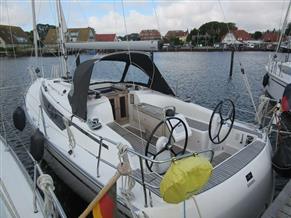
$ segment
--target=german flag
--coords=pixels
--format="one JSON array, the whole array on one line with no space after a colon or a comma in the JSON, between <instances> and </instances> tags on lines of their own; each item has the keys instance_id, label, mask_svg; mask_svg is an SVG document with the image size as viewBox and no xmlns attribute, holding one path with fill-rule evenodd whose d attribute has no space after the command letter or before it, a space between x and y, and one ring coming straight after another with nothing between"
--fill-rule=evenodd
<instances>
[{"instance_id":1,"label":"german flag","mask_svg":"<svg viewBox=\"0 0 291 218\"><path fill-rule=\"evenodd\" d=\"M114 185L100 200L95 206L93 209L92 213L94 218L115 218L116 216L116 185Z\"/></svg>"},{"instance_id":2,"label":"german flag","mask_svg":"<svg viewBox=\"0 0 291 218\"><path fill-rule=\"evenodd\" d=\"M283 95L281 105L282 103L282 112L291 112L291 84L288 84L285 89Z\"/></svg>"}]
</instances>

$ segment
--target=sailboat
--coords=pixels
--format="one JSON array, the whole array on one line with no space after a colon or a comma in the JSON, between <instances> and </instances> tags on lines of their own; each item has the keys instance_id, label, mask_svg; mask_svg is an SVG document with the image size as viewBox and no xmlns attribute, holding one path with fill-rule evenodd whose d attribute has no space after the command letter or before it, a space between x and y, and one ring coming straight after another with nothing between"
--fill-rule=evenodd
<instances>
[{"instance_id":1,"label":"sailboat","mask_svg":"<svg viewBox=\"0 0 291 218\"><path fill-rule=\"evenodd\" d=\"M272 149L266 132L254 125L235 120L235 106L231 100L221 101L213 111L201 106L178 99L173 91L156 66L151 55L147 52L157 48L155 42L140 42L144 51L136 51L137 44L131 43L126 44L126 51L121 51L90 59L78 65L71 79L65 66L64 71L66 76L54 79L38 78L33 82L25 95L25 113L30 124L41 132L45 141L45 160L61 179L85 200L90 202L115 173L122 157L121 150L127 153L131 171L128 177L118 179L116 186L116 202L119 216L124 215L131 217L258 217L272 200L274 183L271 162ZM182 202L174 204L165 201L160 191L160 184L173 161L186 159L197 155L206 158L213 166L212 174L205 186ZM59 28L62 32L61 1L57 1ZM63 57L66 57L64 49L75 45L65 44L63 34L60 33ZM106 46L122 49L123 44L106 44ZM93 46L86 43L80 46ZM96 43L96 48L101 45Z\"/></svg>"},{"instance_id":2,"label":"sailboat","mask_svg":"<svg viewBox=\"0 0 291 218\"><path fill-rule=\"evenodd\" d=\"M0 161L1 165L0 176L0 217L7 218L21 217L42 218L48 217L57 218L57 217L66 218L66 216L60 204L53 191L53 182L51 178L48 174L44 174L36 162L35 165L34 176L39 175L38 180L32 181L23 165L14 151L2 136L0 134L0 151L1 157ZM36 186L38 182L39 188L38 190Z\"/></svg>"},{"instance_id":3,"label":"sailboat","mask_svg":"<svg viewBox=\"0 0 291 218\"><path fill-rule=\"evenodd\" d=\"M285 60L280 60L278 56L278 52L282 43L283 37L286 27L291 5L291 0L288 5L284 21L282 26L281 33L278 45L276 51L275 55L270 56L268 64L266 65L266 69L267 73L264 75L263 80L263 85L267 94L278 102L280 101L283 95L283 93L285 89L288 84L291 84L291 62L289 59L289 55L286 56Z\"/></svg>"}]
</instances>

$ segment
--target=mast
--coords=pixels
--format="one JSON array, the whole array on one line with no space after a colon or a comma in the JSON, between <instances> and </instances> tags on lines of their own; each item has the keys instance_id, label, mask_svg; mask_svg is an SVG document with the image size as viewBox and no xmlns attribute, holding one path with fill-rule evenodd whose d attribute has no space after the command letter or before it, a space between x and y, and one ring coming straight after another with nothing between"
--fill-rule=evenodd
<instances>
[{"instance_id":1,"label":"mast","mask_svg":"<svg viewBox=\"0 0 291 218\"><path fill-rule=\"evenodd\" d=\"M287 24L287 20L288 18L291 5L291 0L290 0L288 6L286 14L284 20L282 27L280 36L278 44L276 51L277 54L278 52L282 42L283 37Z\"/></svg>"},{"instance_id":2,"label":"mast","mask_svg":"<svg viewBox=\"0 0 291 218\"><path fill-rule=\"evenodd\" d=\"M59 38L60 40L61 54L63 58L62 59L62 65L64 76L65 74L68 79L70 75L70 74L68 70L67 59L67 54L65 46L64 28L64 22L62 14L61 5L61 4L60 0L57 0L56 3L58 19Z\"/></svg>"},{"instance_id":3,"label":"mast","mask_svg":"<svg viewBox=\"0 0 291 218\"><path fill-rule=\"evenodd\" d=\"M38 35L36 26L36 22L35 7L35 0L31 0L32 9L33 23L33 36L35 55L35 57L38 57L38 52L37 37L38 39L37 35Z\"/></svg>"}]
</instances>

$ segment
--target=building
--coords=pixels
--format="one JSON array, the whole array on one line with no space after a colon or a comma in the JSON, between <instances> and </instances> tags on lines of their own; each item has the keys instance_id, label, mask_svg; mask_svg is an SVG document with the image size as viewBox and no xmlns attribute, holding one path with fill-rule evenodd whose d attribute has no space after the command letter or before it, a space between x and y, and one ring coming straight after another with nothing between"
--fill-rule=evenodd
<instances>
[{"instance_id":1,"label":"building","mask_svg":"<svg viewBox=\"0 0 291 218\"><path fill-rule=\"evenodd\" d=\"M72 28L68 29L67 33L65 34L67 39L67 42L88 42L95 41L95 32L93 28L88 27L86 28ZM47 45L56 45L58 41L58 29L49 29L47 34L44 40L44 44Z\"/></svg>"},{"instance_id":2,"label":"building","mask_svg":"<svg viewBox=\"0 0 291 218\"><path fill-rule=\"evenodd\" d=\"M237 30L230 32L225 35L222 39L221 43L224 44L228 45L233 44L239 45L245 43L243 42L251 40L251 35L247 32L244 30Z\"/></svg>"},{"instance_id":3,"label":"building","mask_svg":"<svg viewBox=\"0 0 291 218\"><path fill-rule=\"evenodd\" d=\"M250 34L244 30L237 30L233 31L233 33L236 39L241 42L247 41L252 39L251 34Z\"/></svg>"},{"instance_id":4,"label":"building","mask_svg":"<svg viewBox=\"0 0 291 218\"><path fill-rule=\"evenodd\" d=\"M271 43L275 42L278 42L280 37L280 34L276 32L265 32L262 37L262 40L265 42L273 42Z\"/></svg>"},{"instance_id":5,"label":"building","mask_svg":"<svg viewBox=\"0 0 291 218\"><path fill-rule=\"evenodd\" d=\"M93 28L89 27L85 28L74 28L68 29L67 38L68 36L68 42L90 42L95 41L95 30Z\"/></svg>"},{"instance_id":6,"label":"building","mask_svg":"<svg viewBox=\"0 0 291 218\"><path fill-rule=\"evenodd\" d=\"M170 41L172 39L177 38L183 42L187 42L186 41L188 34L188 29L187 31L177 30L170 30L170 32L169 30L165 36L166 39Z\"/></svg>"},{"instance_id":7,"label":"building","mask_svg":"<svg viewBox=\"0 0 291 218\"><path fill-rule=\"evenodd\" d=\"M116 34L96 34L95 37L95 41L106 42L117 41L117 39Z\"/></svg>"},{"instance_id":8,"label":"building","mask_svg":"<svg viewBox=\"0 0 291 218\"><path fill-rule=\"evenodd\" d=\"M30 42L27 34L23 31L21 27L16 26L0 25L0 48L22 47L26 47L31 45L31 42Z\"/></svg>"},{"instance_id":9,"label":"building","mask_svg":"<svg viewBox=\"0 0 291 218\"><path fill-rule=\"evenodd\" d=\"M139 35L141 40L161 40L161 35L159 31L154 29L150 29L152 30L142 30Z\"/></svg>"},{"instance_id":10,"label":"building","mask_svg":"<svg viewBox=\"0 0 291 218\"><path fill-rule=\"evenodd\" d=\"M138 33L133 33L126 35L123 37L123 40L127 41L125 40L132 41L139 41L140 39L140 37Z\"/></svg>"},{"instance_id":11,"label":"building","mask_svg":"<svg viewBox=\"0 0 291 218\"><path fill-rule=\"evenodd\" d=\"M51 45L55 45L57 44L58 34L58 29L52 28L50 29L48 29L47 35L45 37L43 43L47 46Z\"/></svg>"},{"instance_id":12,"label":"building","mask_svg":"<svg viewBox=\"0 0 291 218\"><path fill-rule=\"evenodd\" d=\"M242 42L238 41L235 36L231 31L230 33L228 33L223 37L221 42L222 44L231 45L235 44L238 45L242 44Z\"/></svg>"}]
</instances>

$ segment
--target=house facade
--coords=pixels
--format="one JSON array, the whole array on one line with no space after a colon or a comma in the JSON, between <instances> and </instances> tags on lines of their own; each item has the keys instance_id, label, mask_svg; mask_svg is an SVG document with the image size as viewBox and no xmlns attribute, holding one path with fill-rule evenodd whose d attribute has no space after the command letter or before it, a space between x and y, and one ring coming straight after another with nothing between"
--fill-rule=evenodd
<instances>
[{"instance_id":1,"label":"house facade","mask_svg":"<svg viewBox=\"0 0 291 218\"><path fill-rule=\"evenodd\" d=\"M223 44L230 45L234 44L238 45L243 43L239 41L238 41L235 36L232 32L227 33L222 39L221 42Z\"/></svg>"},{"instance_id":2,"label":"house facade","mask_svg":"<svg viewBox=\"0 0 291 218\"><path fill-rule=\"evenodd\" d=\"M68 42L90 42L95 41L95 30L93 28L89 27L85 28L74 28L68 29L67 38Z\"/></svg>"},{"instance_id":3,"label":"house facade","mask_svg":"<svg viewBox=\"0 0 291 218\"><path fill-rule=\"evenodd\" d=\"M188 31L176 30L171 30L167 32L165 36L166 39L170 41L171 39L176 38L177 38L183 42L187 42L186 41L188 35Z\"/></svg>"},{"instance_id":4,"label":"house facade","mask_svg":"<svg viewBox=\"0 0 291 218\"><path fill-rule=\"evenodd\" d=\"M86 28L70 28L65 35L66 35L67 42L88 42L95 41L95 32L93 28L88 27ZM54 46L58 44L58 29L49 29L49 30L44 40L44 44L48 46Z\"/></svg>"},{"instance_id":5,"label":"house facade","mask_svg":"<svg viewBox=\"0 0 291 218\"><path fill-rule=\"evenodd\" d=\"M252 39L250 34L244 30L236 30L228 33L222 38L221 43L224 44L229 45L233 44L238 45L242 44L246 41L248 41Z\"/></svg>"},{"instance_id":6,"label":"house facade","mask_svg":"<svg viewBox=\"0 0 291 218\"><path fill-rule=\"evenodd\" d=\"M21 27L16 26L0 25L0 47L2 48L21 47L26 47L31 45L31 42L30 42L27 34L23 31Z\"/></svg>"},{"instance_id":7,"label":"house facade","mask_svg":"<svg viewBox=\"0 0 291 218\"><path fill-rule=\"evenodd\" d=\"M154 29L150 29L152 30L142 30L139 35L141 41L142 40L161 40L161 35L159 31Z\"/></svg>"},{"instance_id":8,"label":"house facade","mask_svg":"<svg viewBox=\"0 0 291 218\"><path fill-rule=\"evenodd\" d=\"M280 34L276 32L265 32L262 37L262 40L265 42L269 42L273 43L274 42L278 42L279 40Z\"/></svg>"}]
</instances>

